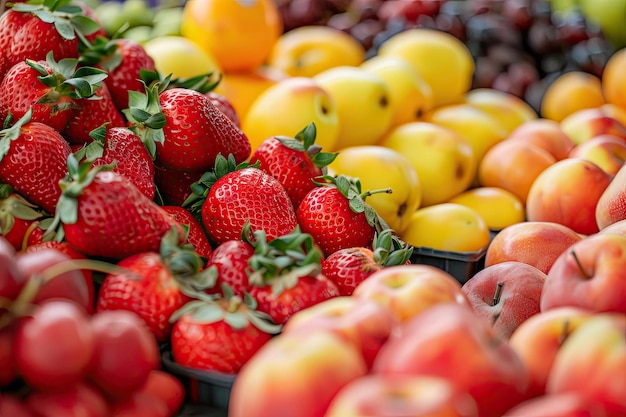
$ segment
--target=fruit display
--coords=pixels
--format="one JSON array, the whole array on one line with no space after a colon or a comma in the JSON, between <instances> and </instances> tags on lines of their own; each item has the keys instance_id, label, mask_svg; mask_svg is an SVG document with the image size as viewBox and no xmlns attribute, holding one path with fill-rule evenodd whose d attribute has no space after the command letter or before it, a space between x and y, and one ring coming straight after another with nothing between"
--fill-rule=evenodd
<instances>
[{"instance_id":1,"label":"fruit display","mask_svg":"<svg viewBox=\"0 0 626 417\"><path fill-rule=\"evenodd\" d=\"M183 2L31 0L5 3L0 18L0 308L0 417L257 417L394 417L403 416L490 417L590 415L626 417L626 157L626 52L612 21L586 1L573 8L558 0L344 0L190 0Z\"/></svg>"}]
</instances>

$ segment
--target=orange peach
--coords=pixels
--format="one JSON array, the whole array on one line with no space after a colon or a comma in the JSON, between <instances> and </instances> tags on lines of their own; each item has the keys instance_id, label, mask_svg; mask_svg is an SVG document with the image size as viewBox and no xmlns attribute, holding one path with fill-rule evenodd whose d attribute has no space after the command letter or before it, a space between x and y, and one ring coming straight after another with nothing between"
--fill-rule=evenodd
<instances>
[{"instance_id":1,"label":"orange peach","mask_svg":"<svg viewBox=\"0 0 626 417\"><path fill-rule=\"evenodd\" d=\"M613 177L592 162L578 158L568 158L555 163L539 174L531 186L526 201L526 218L530 221L549 221L562 224L581 234L587 235L598 232L599 228L596 219L596 207L601 196L610 183Z\"/></svg>"},{"instance_id":2,"label":"orange peach","mask_svg":"<svg viewBox=\"0 0 626 417\"><path fill-rule=\"evenodd\" d=\"M596 75L581 71L571 71L559 75L548 87L545 92L541 102L541 113L542 117L559 122L569 115L579 110L601 106L606 102L603 95L601 78Z\"/></svg>"},{"instance_id":3,"label":"orange peach","mask_svg":"<svg viewBox=\"0 0 626 417\"><path fill-rule=\"evenodd\" d=\"M626 48L614 53L606 63L602 76L602 84L603 92L607 102L618 106L622 108L626 109Z\"/></svg>"},{"instance_id":4,"label":"orange peach","mask_svg":"<svg viewBox=\"0 0 626 417\"><path fill-rule=\"evenodd\" d=\"M528 264L547 274L554 262L562 252L581 239L581 235L564 225L552 222L540 222L528 221L508 226L495 235L487 249L485 257L485 267L508 261L516 261Z\"/></svg>"},{"instance_id":5,"label":"orange peach","mask_svg":"<svg viewBox=\"0 0 626 417\"><path fill-rule=\"evenodd\" d=\"M595 216L598 227L602 229L616 222L626 219L626 165L623 165L614 176L611 182L602 194L599 199L596 207Z\"/></svg>"},{"instance_id":6,"label":"orange peach","mask_svg":"<svg viewBox=\"0 0 626 417\"><path fill-rule=\"evenodd\" d=\"M626 140L620 137L608 134L604 134L592 138L574 147L570 152L569 157L585 159L595 163L606 172L614 176L623 165L626 161Z\"/></svg>"},{"instance_id":7,"label":"orange peach","mask_svg":"<svg viewBox=\"0 0 626 417\"><path fill-rule=\"evenodd\" d=\"M608 115L605 111L600 108L591 108L577 111L564 118L560 123L561 127L566 134L572 139L575 144L579 144L595 136L602 134L612 134L626 139L626 126L617 119Z\"/></svg>"},{"instance_id":8,"label":"orange peach","mask_svg":"<svg viewBox=\"0 0 626 417\"><path fill-rule=\"evenodd\" d=\"M539 174L557 161L548 151L535 145L530 145L520 141L514 141L504 140L488 150L479 164L477 178L480 185L488 187L498 187L513 193L525 203L532 184Z\"/></svg>"},{"instance_id":9,"label":"orange peach","mask_svg":"<svg viewBox=\"0 0 626 417\"><path fill-rule=\"evenodd\" d=\"M524 123L517 128L508 136L506 140L514 140L538 146L544 149L554 156L557 161L566 158L571 150L575 145L571 138L564 132L559 123L555 121L546 119L536 119Z\"/></svg>"}]
</instances>

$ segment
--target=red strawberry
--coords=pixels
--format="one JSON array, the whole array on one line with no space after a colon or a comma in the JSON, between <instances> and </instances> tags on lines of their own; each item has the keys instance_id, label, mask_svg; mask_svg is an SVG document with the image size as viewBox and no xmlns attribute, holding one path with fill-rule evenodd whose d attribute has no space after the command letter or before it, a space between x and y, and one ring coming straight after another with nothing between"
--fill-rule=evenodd
<instances>
[{"instance_id":1,"label":"red strawberry","mask_svg":"<svg viewBox=\"0 0 626 417\"><path fill-rule=\"evenodd\" d=\"M267 172L278 180L286 190L293 204L297 208L306 194L316 186L312 179L326 174L325 167L335 159L338 154L321 152L321 147L315 144L316 132L316 126L312 123L296 134L295 138L279 136L270 137L261 143L250 158L252 162L259 160L261 169Z\"/></svg>"},{"instance_id":2,"label":"red strawberry","mask_svg":"<svg viewBox=\"0 0 626 417\"><path fill-rule=\"evenodd\" d=\"M66 255L70 258L76 260L84 260L88 258L85 255L71 246L68 242L62 242L52 240L31 244L26 248L26 252L35 252L47 249L54 249ZM87 311L92 314L95 309L95 289L93 277L93 273L91 269L82 269L81 271L84 277L86 286L88 293L88 299L92 301L88 304L91 308Z\"/></svg>"},{"instance_id":3,"label":"red strawberry","mask_svg":"<svg viewBox=\"0 0 626 417\"><path fill-rule=\"evenodd\" d=\"M243 296L245 292L249 291L250 285L248 275L251 271L248 262L251 257L254 253L254 248L249 242L242 240L229 240L217 246L207 264L207 270L213 270L216 278L213 286L207 291L210 293L220 293L222 288L222 284L228 285L232 290L235 295Z\"/></svg>"},{"instance_id":4,"label":"red strawberry","mask_svg":"<svg viewBox=\"0 0 626 417\"><path fill-rule=\"evenodd\" d=\"M162 167L157 163L154 164L155 174L155 184L159 191L159 193L166 204L182 206L186 199L192 194L191 185L195 182L199 181L205 171L194 172L180 171Z\"/></svg>"},{"instance_id":5,"label":"red strawberry","mask_svg":"<svg viewBox=\"0 0 626 417\"><path fill-rule=\"evenodd\" d=\"M133 131L125 127L110 127L106 125L98 128L91 132L92 143L74 153L79 160L83 158L93 162L93 166L114 164L113 171L126 176L148 199L153 200L155 195L154 168L153 161L141 140Z\"/></svg>"},{"instance_id":6,"label":"red strawberry","mask_svg":"<svg viewBox=\"0 0 626 417\"><path fill-rule=\"evenodd\" d=\"M236 110L231 102L224 96L220 94L213 91L208 91L210 92L205 93L211 100L212 103L229 119L238 127L241 128L240 118L239 117Z\"/></svg>"},{"instance_id":7,"label":"red strawberry","mask_svg":"<svg viewBox=\"0 0 626 417\"><path fill-rule=\"evenodd\" d=\"M367 247L354 247L341 249L333 253L322 261L322 273L336 284L342 296L350 295L359 284L376 271L388 266L406 264L410 259L412 252L412 248L394 236L391 230L387 229L374 237L372 248Z\"/></svg>"},{"instance_id":8,"label":"red strawberry","mask_svg":"<svg viewBox=\"0 0 626 417\"><path fill-rule=\"evenodd\" d=\"M92 65L105 70L108 74L107 85L114 103L119 110L123 111L129 108L129 92L133 91L144 93L145 87L140 74L141 70L154 71L155 67L154 61L139 42L128 38L116 38L112 39L100 38L92 43L89 48L83 51L81 57L81 62L87 65Z\"/></svg>"},{"instance_id":9,"label":"red strawberry","mask_svg":"<svg viewBox=\"0 0 626 417\"><path fill-rule=\"evenodd\" d=\"M253 299L246 297L245 302L241 297L231 295L226 291L227 295L212 302L196 301L191 302L174 315L175 322L172 329L171 337L172 355L175 362L181 365L197 369L232 374L237 373L248 360L279 331L280 327L270 322L266 316L255 311L255 304Z\"/></svg>"},{"instance_id":10,"label":"red strawberry","mask_svg":"<svg viewBox=\"0 0 626 417\"><path fill-rule=\"evenodd\" d=\"M180 224L188 227L187 238L187 242L192 245L197 253L208 260L212 255L213 250L201 224L188 210L180 206L170 205L163 205L162 208L167 212Z\"/></svg>"},{"instance_id":11,"label":"red strawberry","mask_svg":"<svg viewBox=\"0 0 626 417\"><path fill-rule=\"evenodd\" d=\"M203 225L210 239L217 245L229 240L241 239L242 231L246 223L250 223L250 231L263 230L267 236L268 241L293 231L297 225L294 208L284 188L276 179L258 168L244 164L237 165L231 153L227 159L219 155L214 170L206 172L200 180L193 185L193 193L185 203L195 215L201 215Z\"/></svg>"},{"instance_id":12,"label":"red strawberry","mask_svg":"<svg viewBox=\"0 0 626 417\"><path fill-rule=\"evenodd\" d=\"M67 159L71 152L69 144L55 129L42 123L29 121L33 111L29 111L12 126L0 131L0 181L10 185L14 191L51 214L55 212L57 202L61 194L59 182L68 172Z\"/></svg>"},{"instance_id":13,"label":"red strawberry","mask_svg":"<svg viewBox=\"0 0 626 417\"><path fill-rule=\"evenodd\" d=\"M105 170L106 166L90 167L88 162L80 165L73 154L68 159L69 174L60 182L63 192L59 200L59 206L49 231L53 232L61 222L66 241L89 257L101 257L119 260L137 253L159 250L163 236L173 227L177 229L179 238L184 240L184 232L181 226L163 209L147 197L125 176L115 172Z\"/></svg>"},{"instance_id":14,"label":"red strawberry","mask_svg":"<svg viewBox=\"0 0 626 417\"><path fill-rule=\"evenodd\" d=\"M27 59L35 60L43 60L49 52L58 60L65 58L78 58L79 39L77 32L88 35L98 30L98 25L93 21L85 16L79 6L67 4L68 1L45 0L41 2L17 2L0 16L0 77L12 66Z\"/></svg>"},{"instance_id":15,"label":"red strawberry","mask_svg":"<svg viewBox=\"0 0 626 417\"><path fill-rule=\"evenodd\" d=\"M12 191L11 187L6 184L0 184L0 234L18 251L24 247L30 233L44 216L44 215L37 206L27 201L22 197Z\"/></svg>"},{"instance_id":16,"label":"red strawberry","mask_svg":"<svg viewBox=\"0 0 626 417\"><path fill-rule=\"evenodd\" d=\"M103 80L100 87L95 93L93 98L82 98L74 100L75 110L62 133L71 145L81 145L92 142L93 138L90 136L90 132L108 122L108 127L126 127L126 120L122 114L115 105L106 84Z\"/></svg>"},{"instance_id":17,"label":"red strawberry","mask_svg":"<svg viewBox=\"0 0 626 417\"><path fill-rule=\"evenodd\" d=\"M171 229L163 238L160 251L148 251L135 254L120 260L117 265L123 269L121 272L107 275L103 281L98 294L97 305L97 312L122 309L132 311L142 318L158 340L162 342L168 339L171 329L170 316L192 299L186 294L194 290L195 283L202 287L202 272L204 264L200 256L191 248L180 246L180 238L176 229Z\"/></svg>"},{"instance_id":18,"label":"red strawberry","mask_svg":"<svg viewBox=\"0 0 626 417\"><path fill-rule=\"evenodd\" d=\"M326 256L341 249L353 247L367 247L371 245L376 230L388 228L372 207L365 203L364 197L374 192L362 193L359 181L350 179L342 174L335 178L327 176L322 177L327 183L321 183L306 195L296 211L298 222L303 232L311 234ZM390 190L380 190L375 192L390 192Z\"/></svg>"},{"instance_id":19,"label":"red strawberry","mask_svg":"<svg viewBox=\"0 0 626 417\"><path fill-rule=\"evenodd\" d=\"M258 301L258 310L268 314L276 324L283 324L296 312L314 305L325 300L339 295L339 290L332 281L322 275L320 261L322 254L314 245L311 235L302 233L297 229L292 232L268 242L265 233L261 230L254 233L255 254L248 261L250 269L249 279L251 286L248 293Z\"/></svg>"},{"instance_id":20,"label":"red strawberry","mask_svg":"<svg viewBox=\"0 0 626 417\"><path fill-rule=\"evenodd\" d=\"M0 118L5 119L10 113L16 118L20 118L32 108L33 112L32 120L46 124L60 132L65 128L73 114L75 105L75 99L92 97L102 81L106 76L106 72L89 67L76 69L77 60L67 58L58 62L49 54L45 60L34 61L28 60L16 64L9 68L0 84Z\"/></svg>"}]
</instances>

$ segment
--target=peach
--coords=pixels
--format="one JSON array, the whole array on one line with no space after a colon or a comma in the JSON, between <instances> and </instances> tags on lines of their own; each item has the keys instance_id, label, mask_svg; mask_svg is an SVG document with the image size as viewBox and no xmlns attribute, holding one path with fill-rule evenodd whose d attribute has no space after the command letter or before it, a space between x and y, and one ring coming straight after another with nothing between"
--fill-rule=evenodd
<instances>
[{"instance_id":1,"label":"peach","mask_svg":"<svg viewBox=\"0 0 626 417\"><path fill-rule=\"evenodd\" d=\"M570 152L568 157L577 158L581 158L593 162L609 174L615 175L619 169L623 166L626 161L626 140L620 137L608 134L603 134L592 138L574 147Z\"/></svg>"},{"instance_id":2,"label":"peach","mask_svg":"<svg viewBox=\"0 0 626 417\"><path fill-rule=\"evenodd\" d=\"M547 151L535 145L529 145L520 141L514 141L504 140L489 149L478 166L478 181L480 185L488 187L498 187L513 193L525 204L528 194L533 183L540 173L556 162L555 158Z\"/></svg>"},{"instance_id":3,"label":"peach","mask_svg":"<svg viewBox=\"0 0 626 417\"><path fill-rule=\"evenodd\" d=\"M612 134L626 139L626 126L617 119L608 115L602 108L591 108L577 111L564 118L560 123L561 127L566 134L572 139L575 144L579 144L595 136L602 134Z\"/></svg>"},{"instance_id":4,"label":"peach","mask_svg":"<svg viewBox=\"0 0 626 417\"><path fill-rule=\"evenodd\" d=\"M575 145L571 138L564 132L559 123L555 121L546 119L536 119L527 122L521 125L512 132L507 138L507 140L514 140L538 146L549 152L557 161L566 158Z\"/></svg>"},{"instance_id":5,"label":"peach","mask_svg":"<svg viewBox=\"0 0 626 417\"><path fill-rule=\"evenodd\" d=\"M603 95L601 78L596 75L581 71L571 71L559 75L548 87L545 92L541 102L541 113L542 117L559 122L569 115L579 110L601 106L606 102Z\"/></svg>"},{"instance_id":6,"label":"peach","mask_svg":"<svg viewBox=\"0 0 626 417\"><path fill-rule=\"evenodd\" d=\"M626 415L626 405L603 401L599 401L588 397L578 392L573 391L555 394L548 394L527 400L514 407L505 413L503 417L518 417L539 416L562 417L599 416L606 417L621 417Z\"/></svg>"},{"instance_id":7,"label":"peach","mask_svg":"<svg viewBox=\"0 0 626 417\"><path fill-rule=\"evenodd\" d=\"M618 106L626 110L626 50L625 48L614 53L606 63L602 76L602 84L603 92L607 102Z\"/></svg>"},{"instance_id":8,"label":"peach","mask_svg":"<svg viewBox=\"0 0 626 417\"><path fill-rule=\"evenodd\" d=\"M526 202L526 217L528 221L546 221L560 223L581 234L589 235L599 230L596 220L596 206L603 192L607 188L613 177L604 171L594 163L578 158L568 158L555 163L539 174L530 188Z\"/></svg>"},{"instance_id":9,"label":"peach","mask_svg":"<svg viewBox=\"0 0 626 417\"><path fill-rule=\"evenodd\" d=\"M611 233L625 235L626 237L626 220L620 220L605 227L601 229L598 233Z\"/></svg>"},{"instance_id":10,"label":"peach","mask_svg":"<svg viewBox=\"0 0 626 417\"><path fill-rule=\"evenodd\" d=\"M599 198L596 208L595 215L597 224L600 230L619 221L626 219L626 165L622 165L611 182Z\"/></svg>"},{"instance_id":11,"label":"peach","mask_svg":"<svg viewBox=\"0 0 626 417\"><path fill-rule=\"evenodd\" d=\"M553 222L545 222L527 221L506 227L493 237L485 256L485 267L508 261L516 261L528 264L547 274L558 256L573 244L582 239L581 235L564 225Z\"/></svg>"},{"instance_id":12,"label":"peach","mask_svg":"<svg viewBox=\"0 0 626 417\"><path fill-rule=\"evenodd\" d=\"M465 94L465 102L478 108L494 117L500 124L504 126L508 133L512 132L513 130L527 121L537 119L538 115L535 111L527 102L511 93L490 88L474 88Z\"/></svg>"}]
</instances>

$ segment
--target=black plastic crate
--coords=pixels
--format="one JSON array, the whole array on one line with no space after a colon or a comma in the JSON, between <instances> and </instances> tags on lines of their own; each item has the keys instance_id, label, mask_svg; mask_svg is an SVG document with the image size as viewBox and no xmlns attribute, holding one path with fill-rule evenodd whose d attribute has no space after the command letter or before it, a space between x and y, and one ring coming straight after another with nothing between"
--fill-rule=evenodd
<instances>
[{"instance_id":1,"label":"black plastic crate","mask_svg":"<svg viewBox=\"0 0 626 417\"><path fill-rule=\"evenodd\" d=\"M458 281L463 284L475 274L484 268L484 264L487 248L474 252L455 252L445 251L424 247L414 247L411 259L412 264L422 264L434 266L451 274Z\"/></svg>"}]
</instances>

